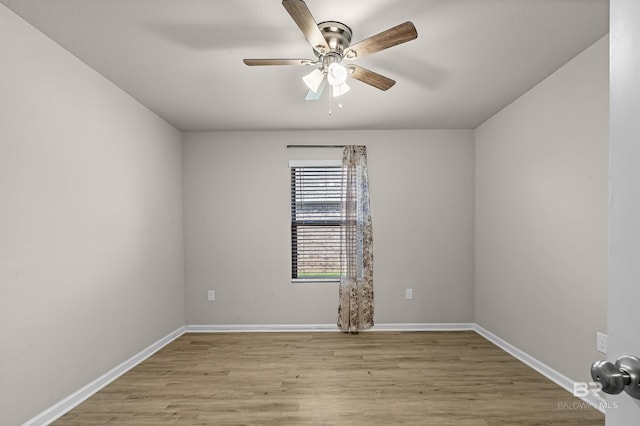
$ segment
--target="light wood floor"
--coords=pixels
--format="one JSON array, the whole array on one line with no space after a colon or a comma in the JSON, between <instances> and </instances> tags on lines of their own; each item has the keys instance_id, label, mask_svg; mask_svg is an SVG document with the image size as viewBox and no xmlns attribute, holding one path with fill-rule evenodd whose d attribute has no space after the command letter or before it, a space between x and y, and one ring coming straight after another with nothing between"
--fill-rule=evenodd
<instances>
[{"instance_id":1,"label":"light wood floor","mask_svg":"<svg viewBox=\"0 0 640 426\"><path fill-rule=\"evenodd\" d=\"M547 379L473 332L366 332L355 335L326 332L322 333L245 333L185 334L57 421L56 425L92 425L96 424L145 425L389 425L405 424L443 426L534 425L604 426L604 416Z\"/></svg>"}]
</instances>

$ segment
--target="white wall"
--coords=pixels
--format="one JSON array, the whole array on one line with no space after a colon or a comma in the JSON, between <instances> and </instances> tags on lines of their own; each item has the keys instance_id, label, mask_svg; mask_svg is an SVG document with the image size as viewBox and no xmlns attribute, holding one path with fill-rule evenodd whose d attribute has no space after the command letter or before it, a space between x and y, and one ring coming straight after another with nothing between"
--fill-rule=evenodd
<instances>
[{"instance_id":1,"label":"white wall","mask_svg":"<svg viewBox=\"0 0 640 426\"><path fill-rule=\"evenodd\" d=\"M477 323L512 344L574 380L590 380L589 369L592 362L603 356L595 351L596 331L606 332L607 264L608 134L608 36L596 43L527 93L476 129L475 312Z\"/></svg>"},{"instance_id":2,"label":"white wall","mask_svg":"<svg viewBox=\"0 0 640 426\"><path fill-rule=\"evenodd\" d=\"M182 203L181 199L181 134L0 4L0 240L0 424L13 426L29 419L184 324Z\"/></svg>"},{"instance_id":3,"label":"white wall","mask_svg":"<svg viewBox=\"0 0 640 426\"><path fill-rule=\"evenodd\" d=\"M342 158L340 149L286 149L287 144L355 143L367 145L374 235L375 323L473 322L473 131L403 131L187 133L184 138L185 239L187 324L334 324L337 319L337 284L295 284L290 283L289 159ZM207 289L216 290L216 302L207 302ZM413 288L414 300L405 300L405 288Z\"/></svg>"}]
</instances>

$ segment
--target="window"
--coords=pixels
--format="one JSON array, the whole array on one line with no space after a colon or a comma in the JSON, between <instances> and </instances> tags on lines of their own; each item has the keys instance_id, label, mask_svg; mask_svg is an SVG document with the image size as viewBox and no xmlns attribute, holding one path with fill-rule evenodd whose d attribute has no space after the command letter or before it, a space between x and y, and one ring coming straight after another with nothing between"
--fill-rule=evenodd
<instances>
[{"instance_id":1,"label":"window","mask_svg":"<svg viewBox=\"0 0 640 426\"><path fill-rule=\"evenodd\" d=\"M342 252L341 247L341 232L342 222L341 207L343 196L341 161L290 161L291 209L291 276L294 281L338 281L341 273L340 269Z\"/></svg>"}]
</instances>

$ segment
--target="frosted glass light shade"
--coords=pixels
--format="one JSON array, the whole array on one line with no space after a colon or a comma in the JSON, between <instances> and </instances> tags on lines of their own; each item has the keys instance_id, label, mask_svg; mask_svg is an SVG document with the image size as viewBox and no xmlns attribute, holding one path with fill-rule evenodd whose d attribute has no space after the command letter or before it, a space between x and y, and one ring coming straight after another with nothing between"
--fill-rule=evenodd
<instances>
[{"instance_id":1,"label":"frosted glass light shade","mask_svg":"<svg viewBox=\"0 0 640 426\"><path fill-rule=\"evenodd\" d=\"M337 97L342 95L346 93L350 90L350 88L345 82L342 83L338 85L332 85L332 89L333 97Z\"/></svg>"},{"instance_id":2,"label":"frosted glass light shade","mask_svg":"<svg viewBox=\"0 0 640 426\"><path fill-rule=\"evenodd\" d=\"M309 89L315 93L317 93L324 78L323 73L319 69L315 69L315 70L308 74L303 77L303 80Z\"/></svg>"},{"instance_id":3,"label":"frosted glass light shade","mask_svg":"<svg viewBox=\"0 0 640 426\"><path fill-rule=\"evenodd\" d=\"M327 72L327 78L329 83L333 86L338 86L344 83L348 76L348 72L346 68L340 64L336 62L332 62L328 67Z\"/></svg>"},{"instance_id":4,"label":"frosted glass light shade","mask_svg":"<svg viewBox=\"0 0 640 426\"><path fill-rule=\"evenodd\" d=\"M305 100L310 101L314 101L320 99L321 96L327 83L326 79L323 79L317 91L315 92L311 90L309 90L305 98Z\"/></svg>"}]
</instances>

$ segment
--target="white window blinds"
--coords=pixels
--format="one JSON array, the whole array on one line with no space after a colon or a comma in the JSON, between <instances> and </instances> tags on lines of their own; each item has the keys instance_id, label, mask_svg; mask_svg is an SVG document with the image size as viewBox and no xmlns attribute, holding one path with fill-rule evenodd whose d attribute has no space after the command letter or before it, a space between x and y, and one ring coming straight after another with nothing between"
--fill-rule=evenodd
<instances>
[{"instance_id":1,"label":"white window blinds","mask_svg":"<svg viewBox=\"0 0 640 426\"><path fill-rule=\"evenodd\" d=\"M344 194L342 182L343 178L341 161L305 162L290 162L291 188L291 274L292 280L335 281L339 279L342 252L340 235L342 224L341 210Z\"/></svg>"}]
</instances>

